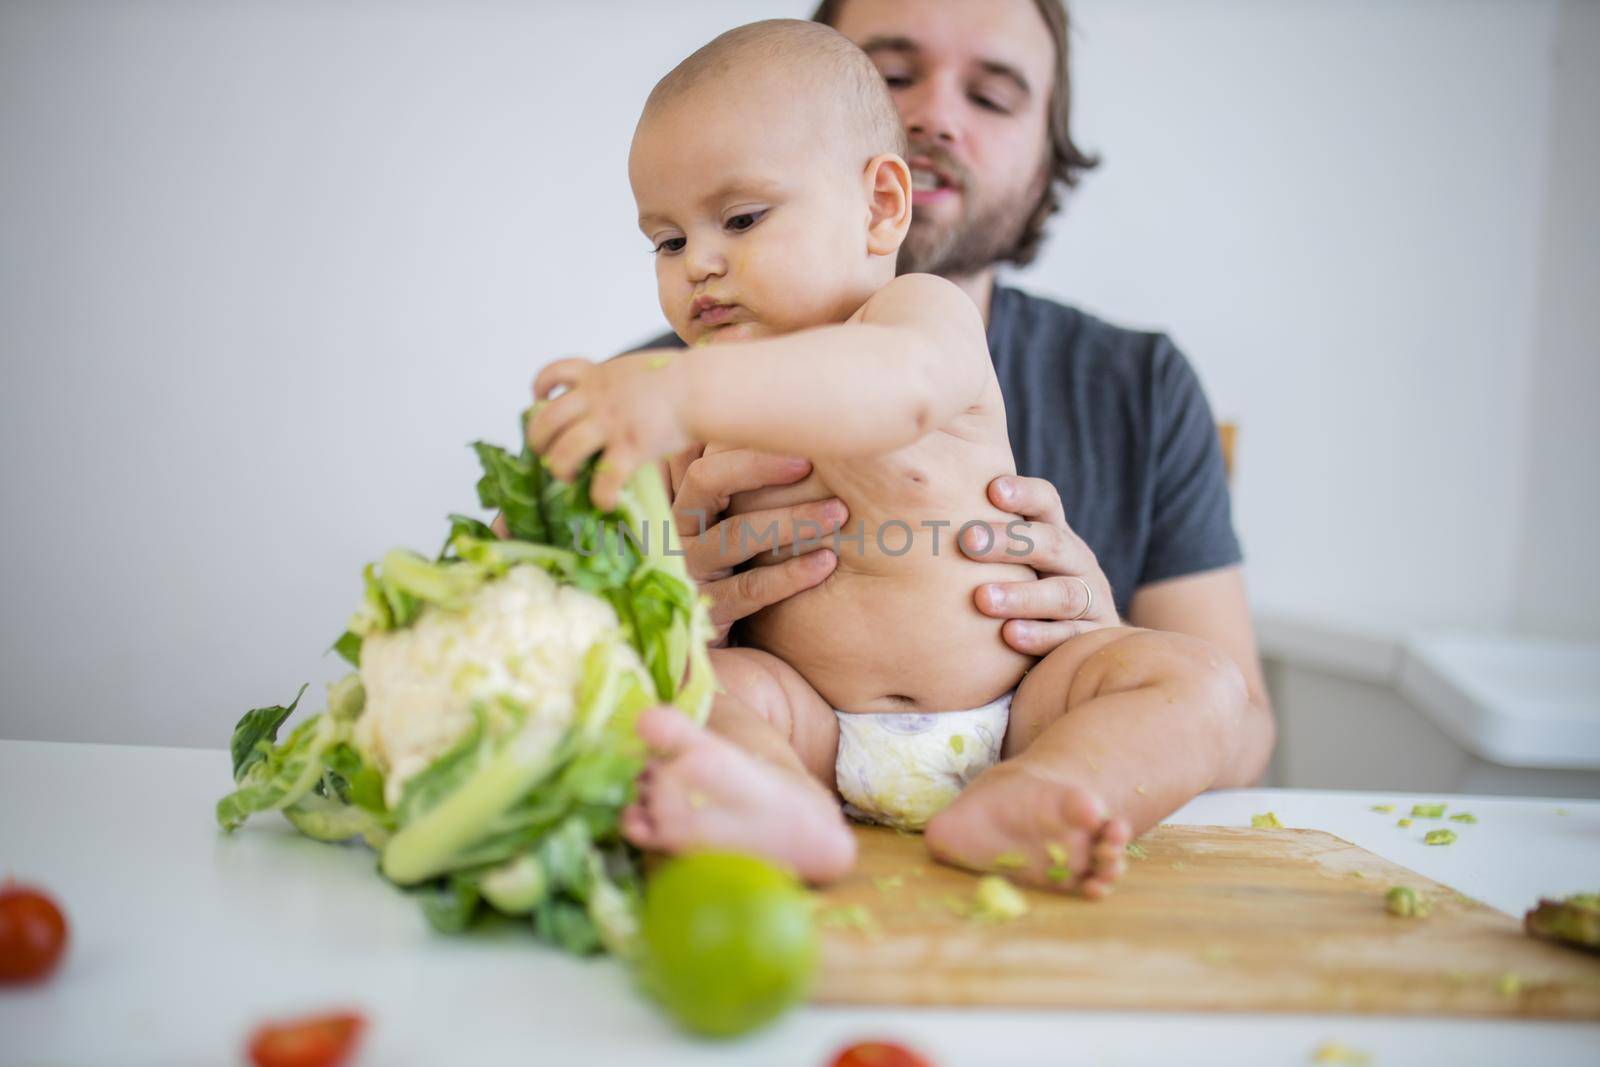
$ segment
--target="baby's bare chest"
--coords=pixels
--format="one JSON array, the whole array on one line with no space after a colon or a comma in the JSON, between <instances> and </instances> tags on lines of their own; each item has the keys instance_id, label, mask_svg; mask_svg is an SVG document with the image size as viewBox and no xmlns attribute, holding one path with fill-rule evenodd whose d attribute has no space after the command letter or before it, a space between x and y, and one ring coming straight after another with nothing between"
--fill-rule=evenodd
<instances>
[{"instance_id":1,"label":"baby's bare chest","mask_svg":"<svg viewBox=\"0 0 1600 1067\"><path fill-rule=\"evenodd\" d=\"M993 519L1002 515L987 500L987 484L995 477L1016 472L1008 444L970 441L937 431L902 449L879 457L812 458L813 471L798 482L735 494L730 500L729 515L740 515L804 504L838 497L849 510L852 528L859 521L877 522L910 521L930 516Z\"/></svg>"}]
</instances>

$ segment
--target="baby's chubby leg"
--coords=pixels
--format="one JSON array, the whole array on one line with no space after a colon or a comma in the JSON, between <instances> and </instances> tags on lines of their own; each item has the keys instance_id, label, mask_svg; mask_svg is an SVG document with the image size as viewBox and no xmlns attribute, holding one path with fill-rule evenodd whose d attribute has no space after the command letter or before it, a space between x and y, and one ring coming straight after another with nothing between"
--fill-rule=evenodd
<instances>
[{"instance_id":1,"label":"baby's chubby leg","mask_svg":"<svg viewBox=\"0 0 1600 1067\"><path fill-rule=\"evenodd\" d=\"M639 847L672 853L701 848L720 848L755 853L783 863L809 882L825 883L845 875L855 864L855 840L845 821L832 786L839 731L834 712L802 677L782 660L758 650L737 648L712 651L713 667L720 686L705 730L670 708L652 708L641 716L637 729L655 756L638 779L637 801L623 813L622 832Z\"/></svg>"},{"instance_id":2,"label":"baby's chubby leg","mask_svg":"<svg viewBox=\"0 0 1600 1067\"><path fill-rule=\"evenodd\" d=\"M1131 834L1141 833L1212 784L1225 767L1248 697L1243 677L1226 655L1187 635L1111 627L1072 638L1038 663L1025 677L1014 699L1001 762L984 774L926 828L928 847L939 858L974 869L1003 870L1024 881L1053 888L1079 888L1088 896L1102 896L1124 871L1124 848Z\"/></svg>"}]
</instances>

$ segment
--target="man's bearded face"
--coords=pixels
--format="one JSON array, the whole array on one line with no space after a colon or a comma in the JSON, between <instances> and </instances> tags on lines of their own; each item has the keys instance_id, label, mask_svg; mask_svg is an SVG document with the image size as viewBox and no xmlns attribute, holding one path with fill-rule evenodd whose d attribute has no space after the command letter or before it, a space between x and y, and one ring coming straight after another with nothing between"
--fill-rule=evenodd
<instances>
[{"instance_id":1,"label":"man's bearded face","mask_svg":"<svg viewBox=\"0 0 1600 1067\"><path fill-rule=\"evenodd\" d=\"M1009 256L1037 210L1048 185L1049 173L1042 164L1032 176L1003 188L986 188L958 160L936 143L912 139L909 156L932 163L940 182L954 185L961 191L959 216L938 220L914 212L910 229L898 255L898 273L920 272L955 277L978 272ZM918 166L913 167L914 178L921 179Z\"/></svg>"}]
</instances>

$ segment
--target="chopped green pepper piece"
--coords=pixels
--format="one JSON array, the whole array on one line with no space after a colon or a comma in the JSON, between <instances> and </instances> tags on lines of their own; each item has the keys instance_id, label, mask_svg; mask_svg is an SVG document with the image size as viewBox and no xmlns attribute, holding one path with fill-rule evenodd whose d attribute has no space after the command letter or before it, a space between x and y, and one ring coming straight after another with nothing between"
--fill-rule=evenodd
<instances>
[{"instance_id":1,"label":"chopped green pepper piece","mask_svg":"<svg viewBox=\"0 0 1600 1067\"><path fill-rule=\"evenodd\" d=\"M1283 828L1283 824L1273 812L1270 811L1264 814L1255 815L1251 816L1251 824L1253 828L1260 829L1264 828L1277 829Z\"/></svg>"},{"instance_id":2,"label":"chopped green pepper piece","mask_svg":"<svg viewBox=\"0 0 1600 1067\"><path fill-rule=\"evenodd\" d=\"M1389 889L1385 897L1386 907L1389 914L1405 918L1424 918L1432 911L1431 902L1411 887L1395 886Z\"/></svg>"},{"instance_id":3,"label":"chopped green pepper piece","mask_svg":"<svg viewBox=\"0 0 1600 1067\"><path fill-rule=\"evenodd\" d=\"M1050 842L1045 844L1045 850L1053 865L1047 870L1047 877L1053 882L1059 883L1069 880L1072 876L1072 870L1065 849L1058 843Z\"/></svg>"},{"instance_id":4,"label":"chopped green pepper piece","mask_svg":"<svg viewBox=\"0 0 1600 1067\"><path fill-rule=\"evenodd\" d=\"M1503 997L1516 997L1522 991L1522 981L1519 975L1514 972L1504 972L1497 981L1497 990Z\"/></svg>"},{"instance_id":5,"label":"chopped green pepper piece","mask_svg":"<svg viewBox=\"0 0 1600 1067\"><path fill-rule=\"evenodd\" d=\"M1424 840L1427 845L1447 845L1455 842L1457 837L1454 831L1449 829L1430 830L1426 834Z\"/></svg>"},{"instance_id":6,"label":"chopped green pepper piece","mask_svg":"<svg viewBox=\"0 0 1600 1067\"><path fill-rule=\"evenodd\" d=\"M1367 1067L1371 1062L1370 1055L1337 1042L1324 1042L1315 1049L1312 1056L1312 1063L1320 1065L1330 1065L1330 1067Z\"/></svg>"},{"instance_id":7,"label":"chopped green pepper piece","mask_svg":"<svg viewBox=\"0 0 1600 1067\"><path fill-rule=\"evenodd\" d=\"M993 874L979 878L971 914L976 921L1008 921L1024 915L1028 910L1028 903L1025 897L1005 879Z\"/></svg>"},{"instance_id":8,"label":"chopped green pepper piece","mask_svg":"<svg viewBox=\"0 0 1600 1067\"><path fill-rule=\"evenodd\" d=\"M1402 817L1397 822L1397 827L1402 828L1409 828L1413 823L1413 819Z\"/></svg>"},{"instance_id":9,"label":"chopped green pepper piece","mask_svg":"<svg viewBox=\"0 0 1600 1067\"><path fill-rule=\"evenodd\" d=\"M1461 812L1449 816L1450 820L1464 824L1476 824L1478 821L1472 813L1466 812Z\"/></svg>"},{"instance_id":10,"label":"chopped green pepper piece","mask_svg":"<svg viewBox=\"0 0 1600 1067\"><path fill-rule=\"evenodd\" d=\"M1133 859L1142 860L1148 858L1148 852L1144 847L1136 842L1130 842L1126 847L1125 851L1128 856Z\"/></svg>"},{"instance_id":11,"label":"chopped green pepper piece","mask_svg":"<svg viewBox=\"0 0 1600 1067\"><path fill-rule=\"evenodd\" d=\"M991 864L995 868L1000 870L1011 869L1020 869L1027 866L1027 857L1019 851L1008 851L994 857Z\"/></svg>"},{"instance_id":12,"label":"chopped green pepper piece","mask_svg":"<svg viewBox=\"0 0 1600 1067\"><path fill-rule=\"evenodd\" d=\"M838 929L854 929L870 937L877 937L881 931L876 919L869 909L860 903L825 911L820 916L821 923L826 927Z\"/></svg>"},{"instance_id":13,"label":"chopped green pepper piece","mask_svg":"<svg viewBox=\"0 0 1600 1067\"><path fill-rule=\"evenodd\" d=\"M1443 817L1447 806L1444 802L1428 804L1415 804L1410 812L1413 817L1434 819Z\"/></svg>"},{"instance_id":14,"label":"chopped green pepper piece","mask_svg":"<svg viewBox=\"0 0 1600 1067\"><path fill-rule=\"evenodd\" d=\"M1380 804L1371 806L1370 810L1374 812L1388 814L1393 813L1395 809L1393 804Z\"/></svg>"}]
</instances>

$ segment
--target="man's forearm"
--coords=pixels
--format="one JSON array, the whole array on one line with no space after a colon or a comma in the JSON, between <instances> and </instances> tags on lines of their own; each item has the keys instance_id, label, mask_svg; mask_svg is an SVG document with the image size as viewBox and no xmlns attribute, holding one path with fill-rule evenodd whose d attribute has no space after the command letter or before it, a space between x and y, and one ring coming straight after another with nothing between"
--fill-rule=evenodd
<instances>
[{"instance_id":1,"label":"man's forearm","mask_svg":"<svg viewBox=\"0 0 1600 1067\"><path fill-rule=\"evenodd\" d=\"M770 339L700 347L677 357L685 361L689 384L686 422L694 439L747 446L764 451L811 456L878 455L907 445L963 410L976 396L982 384L934 341L908 328L856 323L817 328Z\"/></svg>"}]
</instances>

